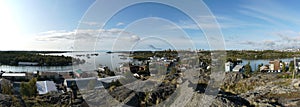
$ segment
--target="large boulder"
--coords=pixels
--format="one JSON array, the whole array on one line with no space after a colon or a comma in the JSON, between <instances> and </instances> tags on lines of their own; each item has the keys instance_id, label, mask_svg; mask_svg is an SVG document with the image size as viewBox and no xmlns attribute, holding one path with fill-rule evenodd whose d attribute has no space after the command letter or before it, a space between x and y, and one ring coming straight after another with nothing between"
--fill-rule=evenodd
<instances>
[{"instance_id":1,"label":"large boulder","mask_svg":"<svg viewBox=\"0 0 300 107\"><path fill-rule=\"evenodd\" d=\"M300 79L295 79L292 81L292 85L297 88L300 88Z\"/></svg>"},{"instance_id":2,"label":"large boulder","mask_svg":"<svg viewBox=\"0 0 300 107\"><path fill-rule=\"evenodd\" d=\"M247 77L243 74L238 72L229 72L227 73L226 74L226 75L224 79L224 84L234 84L241 80L246 78Z\"/></svg>"}]
</instances>

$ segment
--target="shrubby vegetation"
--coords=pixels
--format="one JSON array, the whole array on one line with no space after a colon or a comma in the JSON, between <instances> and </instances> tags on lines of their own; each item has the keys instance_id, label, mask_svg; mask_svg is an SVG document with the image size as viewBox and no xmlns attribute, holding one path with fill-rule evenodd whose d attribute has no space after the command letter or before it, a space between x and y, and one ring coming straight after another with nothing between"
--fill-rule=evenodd
<instances>
[{"instance_id":1,"label":"shrubby vegetation","mask_svg":"<svg viewBox=\"0 0 300 107\"><path fill-rule=\"evenodd\" d=\"M37 79L36 78L32 78L28 83L22 82L20 86L20 93L22 96L31 97L35 97L37 94L37 88L36 83Z\"/></svg>"},{"instance_id":2,"label":"shrubby vegetation","mask_svg":"<svg viewBox=\"0 0 300 107\"><path fill-rule=\"evenodd\" d=\"M131 55L134 59L143 60L148 60L150 56L151 57L155 57L153 56L160 57L165 57L169 59L177 58L178 54L176 50L174 50L168 49L170 50L157 51L151 52L153 51L135 51L131 53Z\"/></svg>"},{"instance_id":3,"label":"shrubby vegetation","mask_svg":"<svg viewBox=\"0 0 300 107\"><path fill-rule=\"evenodd\" d=\"M244 71L244 72L246 75L250 75L252 73L252 69L249 61L245 66Z\"/></svg>"},{"instance_id":4,"label":"shrubby vegetation","mask_svg":"<svg viewBox=\"0 0 300 107\"><path fill-rule=\"evenodd\" d=\"M280 58L278 59L286 58L290 58L300 56L300 52L285 52L273 50L256 51L246 50L248 51L235 51L231 50L233 51L226 51L227 57L235 59L235 58L250 59L248 60L253 59L273 59Z\"/></svg>"},{"instance_id":5,"label":"shrubby vegetation","mask_svg":"<svg viewBox=\"0 0 300 107\"><path fill-rule=\"evenodd\" d=\"M9 95L13 94L13 90L12 92L13 89L11 84L9 80L3 79L2 78L1 89L2 92L0 93L4 94L8 94Z\"/></svg>"}]
</instances>

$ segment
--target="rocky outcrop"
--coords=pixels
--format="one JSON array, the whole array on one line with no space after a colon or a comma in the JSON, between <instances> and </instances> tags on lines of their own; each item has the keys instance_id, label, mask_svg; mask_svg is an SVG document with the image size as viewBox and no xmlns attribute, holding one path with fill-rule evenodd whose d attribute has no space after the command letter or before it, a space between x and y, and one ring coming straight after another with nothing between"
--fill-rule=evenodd
<instances>
[{"instance_id":1,"label":"rocky outcrop","mask_svg":"<svg viewBox=\"0 0 300 107\"><path fill-rule=\"evenodd\" d=\"M231 93L221 92L221 93L216 96L216 97L203 94L195 93L190 101L187 103L186 107L196 107L203 106L218 107L238 107L245 106L249 107L250 105L250 103L245 99L237 95ZM212 100L210 100L209 102L210 96Z\"/></svg>"},{"instance_id":2,"label":"rocky outcrop","mask_svg":"<svg viewBox=\"0 0 300 107\"><path fill-rule=\"evenodd\" d=\"M292 85L296 88L300 88L300 79L295 79L292 81Z\"/></svg>"},{"instance_id":3,"label":"rocky outcrop","mask_svg":"<svg viewBox=\"0 0 300 107\"><path fill-rule=\"evenodd\" d=\"M241 80L246 78L246 77L243 73L235 72L228 72L230 73L226 73L226 75L224 79L224 85L229 84L234 84Z\"/></svg>"},{"instance_id":4,"label":"rocky outcrop","mask_svg":"<svg viewBox=\"0 0 300 107\"><path fill-rule=\"evenodd\" d=\"M299 88L295 87L295 82L290 79L282 78L277 78L276 75L272 74L259 74L247 79L242 81L243 83L247 84L252 83L252 86L254 88L244 93L241 93L241 97L242 97L249 101L252 105L256 106L265 107L289 106L296 106L298 105L300 101L299 96L300 98L300 92Z\"/></svg>"}]
</instances>

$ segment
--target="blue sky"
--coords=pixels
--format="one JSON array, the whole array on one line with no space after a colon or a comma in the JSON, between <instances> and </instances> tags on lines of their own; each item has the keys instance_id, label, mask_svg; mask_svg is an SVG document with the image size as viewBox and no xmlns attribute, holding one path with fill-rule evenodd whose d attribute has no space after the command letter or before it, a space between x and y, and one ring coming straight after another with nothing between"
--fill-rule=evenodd
<instances>
[{"instance_id":1,"label":"blue sky","mask_svg":"<svg viewBox=\"0 0 300 107\"><path fill-rule=\"evenodd\" d=\"M158 3L145 3L133 4L124 6L125 2L120 2L116 0L107 1L103 0L28 0L24 1L16 0L0 0L0 24L1 29L0 50L70 50L74 49L101 50L108 50L153 49L186 49L190 48L205 49L210 49L211 44L225 43L226 49L281 49L300 48L300 26L299 1L295 0L250 0L232 0L228 1L216 0L205 0L203 1L207 6L213 16L208 16L211 14L204 10L200 10L196 5L199 1L191 3L182 3L178 1L171 2L192 10L192 15L187 13L182 8L174 6ZM203 31L215 31L220 30L222 32L224 39L216 39L212 42L206 41L209 39ZM197 25L195 21L201 21L202 31ZM219 26L212 23L216 19ZM125 7L118 10L114 9L121 6ZM113 17L104 17L107 15L113 15ZM198 4L200 8L204 5ZM190 16L198 16L196 18Z\"/></svg>"}]
</instances>

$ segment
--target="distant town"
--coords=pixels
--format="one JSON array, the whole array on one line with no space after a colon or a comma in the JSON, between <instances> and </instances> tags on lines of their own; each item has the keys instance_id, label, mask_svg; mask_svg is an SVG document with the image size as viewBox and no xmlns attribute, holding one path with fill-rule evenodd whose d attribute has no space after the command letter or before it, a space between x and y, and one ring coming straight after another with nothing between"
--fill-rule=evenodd
<instances>
[{"instance_id":1,"label":"distant town","mask_svg":"<svg viewBox=\"0 0 300 107\"><path fill-rule=\"evenodd\" d=\"M127 104L133 106L150 106L158 104L171 95L178 88L179 88L184 79L186 74L192 71L196 71L200 74L198 82L190 83L198 86L197 87L194 92L202 93L209 81L207 73L212 72L211 69L215 66L221 67L227 75L238 75L234 78L242 79L246 80L259 75L275 75L271 78L294 79L299 78L298 70L300 69L300 59L297 58L300 56L300 51L275 51L269 50L257 51L253 50L233 51L227 51L220 57L225 57L224 63L220 65L216 65L212 64L214 51L196 50L198 51L177 51L169 49L170 50L158 51L147 51L119 52L120 53L124 53L119 55L120 58L129 57L133 59L128 62L123 63L116 69L112 69L105 65L99 65L92 71L85 71L81 69L74 69L71 71L57 71L59 72L43 71L17 72L11 71L1 71L1 95L6 97L8 101L1 104L5 106L20 106L24 105L29 106L39 106L43 105L60 106L87 106L87 99L83 98L84 93L94 90L108 90L114 98ZM137 102L131 103L129 102L135 97L123 97L124 93L125 95L137 94L130 91L124 91L124 86L133 86L136 80L144 81L148 80L154 84L159 82L163 82L158 87L156 92L139 93L138 100ZM51 62L46 62L41 65L41 62L31 61L27 60L23 62L20 57L26 57L26 54L33 54L29 53L23 54L24 53L13 52L14 56L18 59L11 60L18 65L15 66L46 66ZM225 92L230 92L236 94L254 89L254 87L247 89L237 89L238 80L233 83L226 83L220 88ZM269 60L268 63L259 64L256 66L251 66L250 61L245 63L244 59L248 60L259 59ZM250 101L247 103L243 103L239 105L247 106L255 105L256 103ZM299 87L300 81L293 81L293 87ZM78 58L74 64L81 64L85 62ZM0 56L10 55L10 52L0 52ZM43 60L43 57L52 58L48 55L42 55L39 60ZM288 61L282 61L281 58L292 58ZM98 54L91 54L86 57L98 56ZM123 94L116 94L123 90ZM73 55L78 57L82 57L82 55ZM62 64L63 67L70 64ZM114 52L109 52L109 54L114 54ZM74 59L70 57L65 58ZM258 68L253 70L252 68Z\"/></svg>"}]
</instances>

